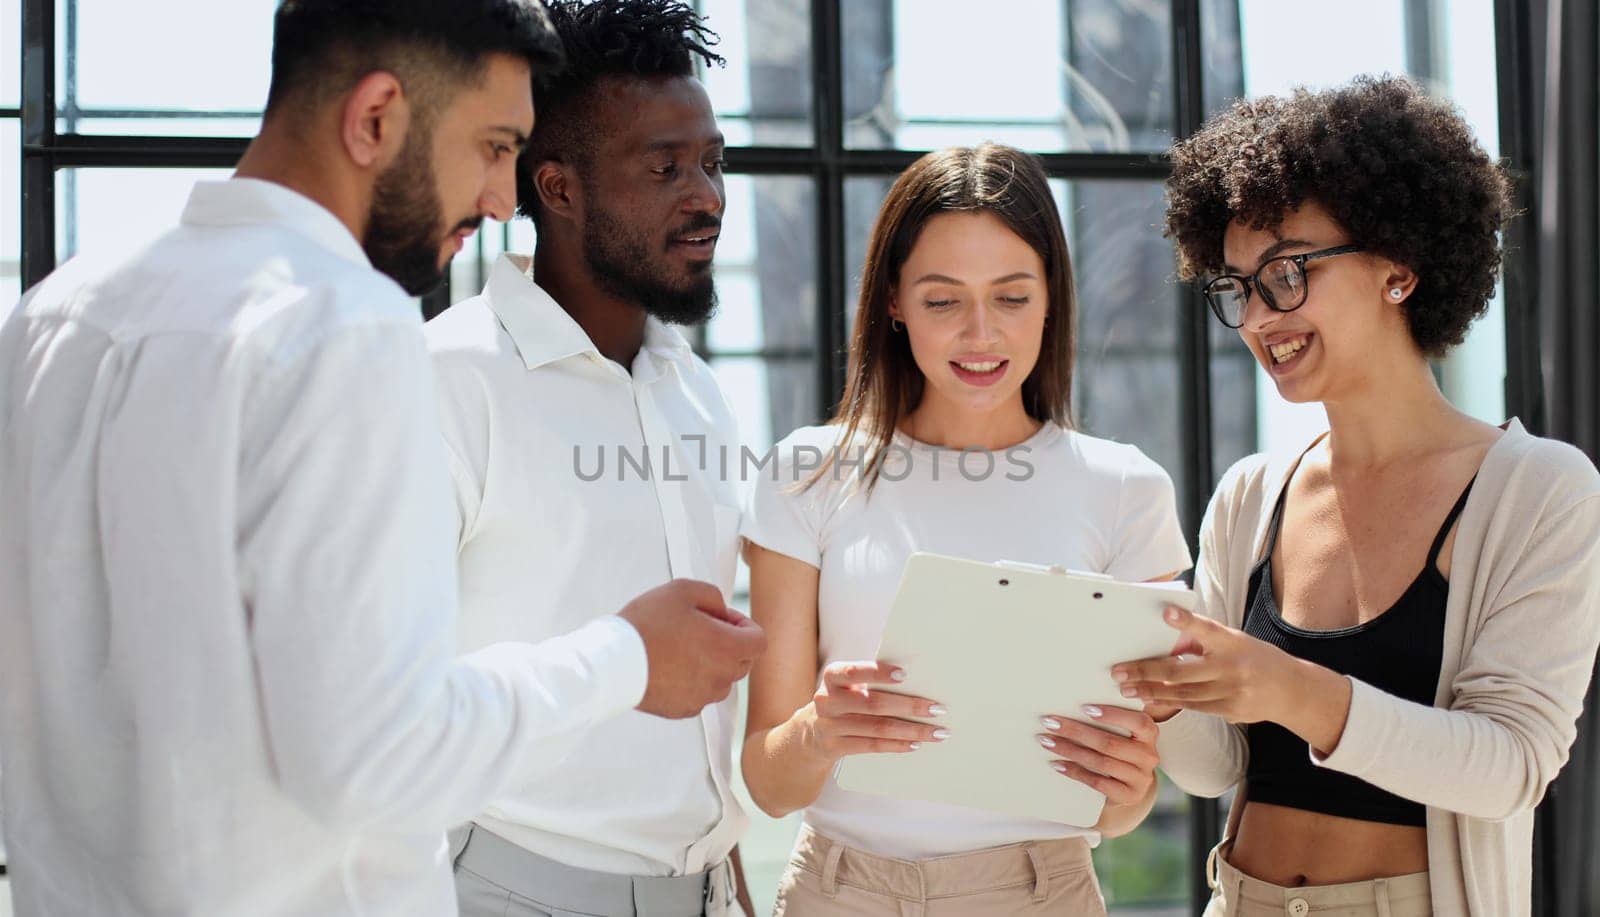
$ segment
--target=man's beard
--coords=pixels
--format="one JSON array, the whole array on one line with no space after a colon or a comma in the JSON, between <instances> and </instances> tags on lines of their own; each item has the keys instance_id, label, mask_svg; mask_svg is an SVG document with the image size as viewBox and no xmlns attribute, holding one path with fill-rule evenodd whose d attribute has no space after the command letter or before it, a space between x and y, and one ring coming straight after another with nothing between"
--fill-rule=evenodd
<instances>
[{"instance_id":1,"label":"man's beard","mask_svg":"<svg viewBox=\"0 0 1600 917\"><path fill-rule=\"evenodd\" d=\"M439 261L443 238L438 235L443 219L430 153L431 141L431 133L414 125L396 161L377 177L363 247L373 267L395 280L410 296L421 296L436 288L445 277Z\"/></svg>"},{"instance_id":2,"label":"man's beard","mask_svg":"<svg viewBox=\"0 0 1600 917\"><path fill-rule=\"evenodd\" d=\"M594 207L585 225L583 236L583 256L595 280L611 294L637 305L647 313L666 323L680 325L697 325L709 319L717 310L717 297L709 260L698 268L687 287L680 287L664 277L660 264L666 252L653 251L644 234L602 208ZM683 232L720 226L720 221L708 215L703 215L682 228Z\"/></svg>"}]
</instances>

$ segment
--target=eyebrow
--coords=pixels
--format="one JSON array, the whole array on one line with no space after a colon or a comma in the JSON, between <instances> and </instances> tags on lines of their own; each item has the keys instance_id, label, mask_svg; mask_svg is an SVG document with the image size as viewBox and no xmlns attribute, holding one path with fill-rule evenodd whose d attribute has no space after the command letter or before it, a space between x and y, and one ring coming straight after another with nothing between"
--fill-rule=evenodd
<instances>
[{"instance_id":1,"label":"eyebrow","mask_svg":"<svg viewBox=\"0 0 1600 917\"><path fill-rule=\"evenodd\" d=\"M936 273L929 273L915 280L913 285L927 283L940 283L952 285L964 285L964 282L948 276ZM1026 271L1018 271L996 279L991 283L996 285L1024 279L1037 279L1035 275Z\"/></svg>"},{"instance_id":2,"label":"eyebrow","mask_svg":"<svg viewBox=\"0 0 1600 917\"><path fill-rule=\"evenodd\" d=\"M1257 265L1258 269L1268 261L1275 257L1284 250L1293 247L1309 247L1315 244L1309 241L1296 239L1281 239L1262 253L1258 259ZM1224 270L1229 273L1239 273L1240 269L1230 264L1224 263Z\"/></svg>"},{"instance_id":3,"label":"eyebrow","mask_svg":"<svg viewBox=\"0 0 1600 917\"><path fill-rule=\"evenodd\" d=\"M643 148L645 152L657 152L667 150L676 150L691 146L694 141L675 139L653 141L646 144ZM721 147L726 145L724 135L720 132L712 137L706 139L703 145L707 147Z\"/></svg>"}]
</instances>

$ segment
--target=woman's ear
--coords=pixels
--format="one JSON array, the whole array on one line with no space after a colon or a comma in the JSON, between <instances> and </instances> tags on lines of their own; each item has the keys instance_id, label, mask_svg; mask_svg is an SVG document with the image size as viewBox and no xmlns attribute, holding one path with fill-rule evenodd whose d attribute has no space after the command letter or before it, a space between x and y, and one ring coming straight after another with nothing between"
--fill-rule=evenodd
<instances>
[{"instance_id":1,"label":"woman's ear","mask_svg":"<svg viewBox=\"0 0 1600 917\"><path fill-rule=\"evenodd\" d=\"M1397 263L1392 265L1385 278L1382 296L1386 302L1398 305L1408 299L1415 287L1418 279L1415 273L1407 266Z\"/></svg>"}]
</instances>

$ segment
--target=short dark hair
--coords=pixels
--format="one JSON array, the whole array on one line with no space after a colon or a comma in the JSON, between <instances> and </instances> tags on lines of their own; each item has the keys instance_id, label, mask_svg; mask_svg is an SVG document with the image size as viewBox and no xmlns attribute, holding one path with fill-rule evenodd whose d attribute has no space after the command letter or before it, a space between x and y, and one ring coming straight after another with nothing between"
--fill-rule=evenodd
<instances>
[{"instance_id":1,"label":"short dark hair","mask_svg":"<svg viewBox=\"0 0 1600 917\"><path fill-rule=\"evenodd\" d=\"M425 113L447 101L453 90L482 77L487 54L500 53L525 58L537 74L561 66L561 47L542 5L533 0L283 0L275 13L271 79L266 110L270 114L295 101L319 102L347 91L368 74L380 70L395 74Z\"/></svg>"},{"instance_id":2,"label":"short dark hair","mask_svg":"<svg viewBox=\"0 0 1600 917\"><path fill-rule=\"evenodd\" d=\"M1476 141L1468 124L1449 104L1429 97L1411 81L1386 76L1358 78L1347 86L1319 92L1298 89L1289 96L1241 100L1173 147L1165 233L1177 242L1180 278L1191 280L1223 271L1223 238L1230 223L1241 221L1256 229L1270 229L1307 200L1319 204L1366 250L1410 267L1419 281L1404 306L1411 336L1424 355L1439 356L1463 340L1468 327L1488 307L1502 255L1498 231L1512 214L1508 179Z\"/></svg>"},{"instance_id":3,"label":"short dark hair","mask_svg":"<svg viewBox=\"0 0 1600 917\"><path fill-rule=\"evenodd\" d=\"M532 139L517 166L518 213L539 222L538 192L533 184L533 170L539 162L551 160L584 166L594 147L595 122L588 111L591 94L605 77L646 79L694 76L694 57L698 56L706 65L726 63L722 57L710 50L719 40L692 6L680 0L548 0L547 7L567 63L562 70L536 77L534 91L536 118Z\"/></svg>"}]
</instances>

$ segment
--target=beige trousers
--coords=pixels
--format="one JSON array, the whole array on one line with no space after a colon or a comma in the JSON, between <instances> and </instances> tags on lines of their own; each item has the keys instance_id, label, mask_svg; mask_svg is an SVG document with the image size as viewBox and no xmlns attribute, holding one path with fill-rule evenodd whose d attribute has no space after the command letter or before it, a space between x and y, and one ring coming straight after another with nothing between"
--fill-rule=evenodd
<instances>
[{"instance_id":1,"label":"beige trousers","mask_svg":"<svg viewBox=\"0 0 1600 917\"><path fill-rule=\"evenodd\" d=\"M881 857L840 844L804 826L778 890L775 917L811 917L816 914L849 917L967 917L971 915L1070 915L1074 917L1103 917L1107 912L1092 866L1088 844L1081 838L1037 841L924 860L901 860Z\"/></svg>"},{"instance_id":2,"label":"beige trousers","mask_svg":"<svg viewBox=\"0 0 1600 917\"><path fill-rule=\"evenodd\" d=\"M1288 888L1261 881L1240 872L1226 860L1227 841L1212 850L1207 863L1207 876L1213 895L1202 917L1429 917L1433 914L1428 872L1423 872L1389 878L1341 884Z\"/></svg>"}]
</instances>

